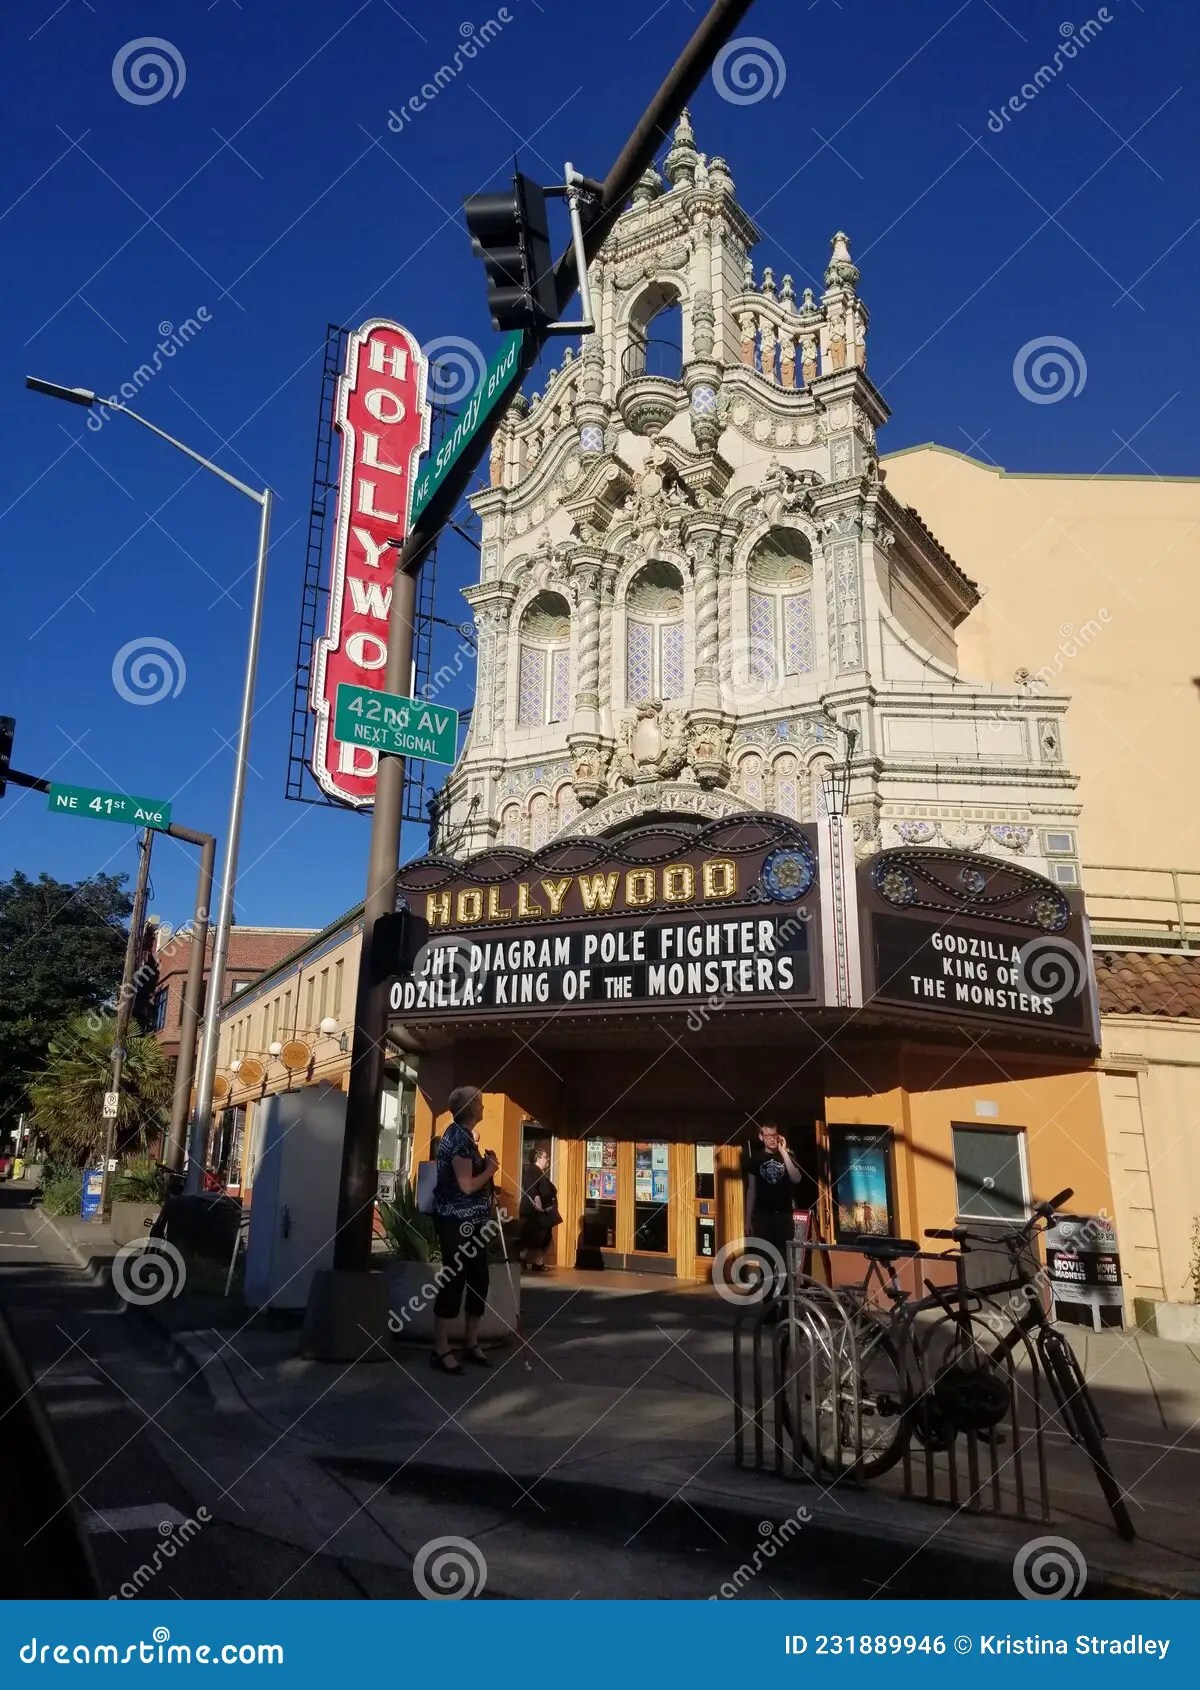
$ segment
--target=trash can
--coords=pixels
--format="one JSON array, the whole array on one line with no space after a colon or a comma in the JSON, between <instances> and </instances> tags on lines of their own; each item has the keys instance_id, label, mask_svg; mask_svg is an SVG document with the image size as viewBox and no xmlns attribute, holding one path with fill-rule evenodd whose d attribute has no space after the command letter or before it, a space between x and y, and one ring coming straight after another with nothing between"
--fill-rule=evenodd
<instances>
[{"instance_id":1,"label":"trash can","mask_svg":"<svg viewBox=\"0 0 1200 1690\"><path fill-rule=\"evenodd\" d=\"M12 1176L14 1180L23 1180L25 1176L25 1163L23 1158L19 1157L14 1159L12 1171Z\"/></svg>"}]
</instances>

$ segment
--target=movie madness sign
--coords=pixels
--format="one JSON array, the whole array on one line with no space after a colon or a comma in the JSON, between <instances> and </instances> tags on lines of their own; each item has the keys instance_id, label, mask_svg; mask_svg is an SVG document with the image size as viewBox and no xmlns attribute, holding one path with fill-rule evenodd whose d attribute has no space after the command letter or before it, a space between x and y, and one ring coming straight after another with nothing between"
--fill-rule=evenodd
<instances>
[{"instance_id":1,"label":"movie madness sign","mask_svg":"<svg viewBox=\"0 0 1200 1690\"><path fill-rule=\"evenodd\" d=\"M409 908L406 938L391 990L391 1014L401 1023L585 1010L657 1010L731 1003L778 1008L815 1003L818 967L815 829L747 817L708 825L695 834L651 824L615 844L575 839L531 853L501 848L461 863L430 857L400 872L401 889Z\"/></svg>"},{"instance_id":2,"label":"movie madness sign","mask_svg":"<svg viewBox=\"0 0 1200 1690\"><path fill-rule=\"evenodd\" d=\"M426 402L427 363L415 338L399 324L374 318L348 337L346 367L337 384L335 425L343 440L325 636L318 641L314 658L311 705L316 717L312 772L328 795L360 808L373 803L378 752L334 739L334 708L338 685L348 682L381 690L387 658L387 629L395 551L388 543L407 536L416 468L429 443L430 412Z\"/></svg>"}]
</instances>

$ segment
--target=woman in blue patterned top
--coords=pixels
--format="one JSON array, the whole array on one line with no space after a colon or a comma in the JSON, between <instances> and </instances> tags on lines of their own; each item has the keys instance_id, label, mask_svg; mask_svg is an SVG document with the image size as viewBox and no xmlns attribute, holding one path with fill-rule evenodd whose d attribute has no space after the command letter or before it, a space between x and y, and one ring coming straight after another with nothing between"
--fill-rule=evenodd
<instances>
[{"instance_id":1,"label":"woman in blue patterned top","mask_svg":"<svg viewBox=\"0 0 1200 1690\"><path fill-rule=\"evenodd\" d=\"M486 1305L489 1283L487 1236L492 1182L499 1165L493 1152L480 1153L474 1133L483 1115L482 1095L476 1087L459 1087L447 1098L453 1121L441 1139L437 1154L437 1174L433 1197L433 1214L445 1273L434 1306L434 1351L430 1361L440 1371L458 1375L465 1371L451 1349L451 1329L462 1309L464 1290L466 1297L463 1355L466 1360L483 1368L491 1365L479 1343L479 1327Z\"/></svg>"}]
</instances>

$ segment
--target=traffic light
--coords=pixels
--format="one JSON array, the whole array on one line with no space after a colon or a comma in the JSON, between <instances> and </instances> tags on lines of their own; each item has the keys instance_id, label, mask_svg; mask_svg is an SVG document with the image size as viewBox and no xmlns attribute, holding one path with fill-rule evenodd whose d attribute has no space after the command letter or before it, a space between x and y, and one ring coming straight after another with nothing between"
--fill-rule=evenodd
<instances>
[{"instance_id":1,"label":"traffic light","mask_svg":"<svg viewBox=\"0 0 1200 1690\"><path fill-rule=\"evenodd\" d=\"M6 779L9 769L15 729L15 719L8 716L0 716L0 798L4 795L6 788Z\"/></svg>"},{"instance_id":2,"label":"traffic light","mask_svg":"<svg viewBox=\"0 0 1200 1690\"><path fill-rule=\"evenodd\" d=\"M494 327L499 331L517 330L555 321L559 314L543 188L517 172L510 193L478 194L464 200L465 217L475 255L483 260L488 277L488 302Z\"/></svg>"}]
</instances>

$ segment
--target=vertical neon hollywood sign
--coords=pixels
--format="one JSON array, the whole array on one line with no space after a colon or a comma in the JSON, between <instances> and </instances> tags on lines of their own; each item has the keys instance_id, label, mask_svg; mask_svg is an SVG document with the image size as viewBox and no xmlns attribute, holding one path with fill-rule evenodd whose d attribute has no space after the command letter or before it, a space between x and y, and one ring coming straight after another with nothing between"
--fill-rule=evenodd
<instances>
[{"instance_id":1,"label":"vertical neon hollywood sign","mask_svg":"<svg viewBox=\"0 0 1200 1690\"><path fill-rule=\"evenodd\" d=\"M429 446L430 414L426 399L427 363L413 334L391 320L371 319L349 337L345 370L338 380L334 422L342 441L336 520L330 572L327 627L315 650L310 705L316 717L312 768L316 779L325 793L358 808L374 802L378 752L337 742L332 733L337 686L349 682L381 690L387 661L387 633L395 552L388 543L407 537L417 464Z\"/></svg>"}]
</instances>

